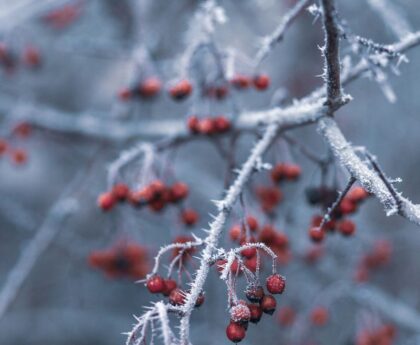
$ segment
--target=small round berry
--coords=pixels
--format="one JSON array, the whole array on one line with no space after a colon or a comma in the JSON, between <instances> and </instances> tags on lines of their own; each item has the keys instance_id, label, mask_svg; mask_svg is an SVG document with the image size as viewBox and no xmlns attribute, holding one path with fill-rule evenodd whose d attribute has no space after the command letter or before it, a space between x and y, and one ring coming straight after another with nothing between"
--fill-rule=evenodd
<instances>
[{"instance_id":1,"label":"small round berry","mask_svg":"<svg viewBox=\"0 0 420 345\"><path fill-rule=\"evenodd\" d=\"M355 203L359 203L363 201L367 198L369 197L369 192L367 192L364 188L360 186L357 186L353 188L348 192L346 197L351 201Z\"/></svg>"},{"instance_id":2,"label":"small round berry","mask_svg":"<svg viewBox=\"0 0 420 345\"><path fill-rule=\"evenodd\" d=\"M253 304L248 304L248 307L250 311L251 315L249 322L250 320L250 322L255 324L259 322L262 316L263 312L260 306L261 305Z\"/></svg>"},{"instance_id":3,"label":"small round berry","mask_svg":"<svg viewBox=\"0 0 420 345\"><path fill-rule=\"evenodd\" d=\"M251 317L251 313L246 303L238 303L230 309L230 312L231 320L235 322L242 323L247 322L249 321Z\"/></svg>"},{"instance_id":4,"label":"small round berry","mask_svg":"<svg viewBox=\"0 0 420 345\"><path fill-rule=\"evenodd\" d=\"M263 74L262 74L254 77L253 81L254 87L258 90L262 91L267 89L269 87L270 83L270 79L267 75Z\"/></svg>"},{"instance_id":5,"label":"small round berry","mask_svg":"<svg viewBox=\"0 0 420 345\"><path fill-rule=\"evenodd\" d=\"M169 92L171 96L174 100L180 101L184 99L190 95L192 91L192 87L191 83L187 80L181 80L176 84L172 87L170 88Z\"/></svg>"},{"instance_id":6,"label":"small round berry","mask_svg":"<svg viewBox=\"0 0 420 345\"><path fill-rule=\"evenodd\" d=\"M182 290L178 288L174 288L176 289L172 290L169 296L169 303L175 306L179 306L184 304L185 302L185 292Z\"/></svg>"},{"instance_id":7,"label":"small round berry","mask_svg":"<svg viewBox=\"0 0 420 345\"><path fill-rule=\"evenodd\" d=\"M238 89L244 89L249 87L250 85L250 80L247 76L239 74L238 74L234 76L230 81L233 86Z\"/></svg>"},{"instance_id":8,"label":"small round berry","mask_svg":"<svg viewBox=\"0 0 420 345\"><path fill-rule=\"evenodd\" d=\"M271 295L265 295L260 302L260 305L264 313L271 315L274 313L277 304L275 298Z\"/></svg>"},{"instance_id":9,"label":"small round berry","mask_svg":"<svg viewBox=\"0 0 420 345\"><path fill-rule=\"evenodd\" d=\"M184 209L181 214L181 219L182 223L188 226L192 226L196 224L197 223L199 218L198 214L195 210L191 209Z\"/></svg>"},{"instance_id":10,"label":"small round berry","mask_svg":"<svg viewBox=\"0 0 420 345\"><path fill-rule=\"evenodd\" d=\"M203 304L205 300L205 296L203 292L201 292L197 298L195 305L196 308L198 308Z\"/></svg>"},{"instance_id":11,"label":"small round berry","mask_svg":"<svg viewBox=\"0 0 420 345\"><path fill-rule=\"evenodd\" d=\"M229 131L230 127L231 129L231 125L230 121L225 117L223 116L217 116L213 121L213 125L215 129L218 133L223 133Z\"/></svg>"},{"instance_id":12,"label":"small round berry","mask_svg":"<svg viewBox=\"0 0 420 345\"><path fill-rule=\"evenodd\" d=\"M164 279L160 276L159 275L155 275L153 276L147 280L146 285L147 289L152 293L163 293L165 290L165 283Z\"/></svg>"},{"instance_id":13,"label":"small round berry","mask_svg":"<svg viewBox=\"0 0 420 345\"><path fill-rule=\"evenodd\" d=\"M146 79L139 85L139 86L138 90L141 97L148 98L150 98L156 96L160 91L161 87L161 83L159 79L155 77L150 77Z\"/></svg>"},{"instance_id":14,"label":"small round berry","mask_svg":"<svg viewBox=\"0 0 420 345\"><path fill-rule=\"evenodd\" d=\"M274 183L279 183L285 176L285 164L281 163L279 163L274 166L271 171L271 178Z\"/></svg>"},{"instance_id":15,"label":"small round berry","mask_svg":"<svg viewBox=\"0 0 420 345\"><path fill-rule=\"evenodd\" d=\"M350 220L343 220L338 223L338 229L342 235L347 236L351 236L355 233L356 229L355 223Z\"/></svg>"},{"instance_id":16,"label":"small round berry","mask_svg":"<svg viewBox=\"0 0 420 345\"><path fill-rule=\"evenodd\" d=\"M281 325L285 326L289 326L293 325L294 322L296 317L296 313L293 308L287 306L280 308L278 315L278 320Z\"/></svg>"},{"instance_id":17,"label":"small round berry","mask_svg":"<svg viewBox=\"0 0 420 345\"><path fill-rule=\"evenodd\" d=\"M170 191L171 193L171 198L173 202L177 202L182 200L186 198L187 197L189 193L189 189L188 185L182 182L177 182L173 184Z\"/></svg>"},{"instance_id":18,"label":"small round berry","mask_svg":"<svg viewBox=\"0 0 420 345\"><path fill-rule=\"evenodd\" d=\"M187 121L187 126L190 131L190 132L195 133L199 133L199 125L200 121L197 116L193 115L195 116L190 116Z\"/></svg>"},{"instance_id":19,"label":"small round berry","mask_svg":"<svg viewBox=\"0 0 420 345\"><path fill-rule=\"evenodd\" d=\"M104 211L109 211L114 205L116 200L111 192L105 192L98 197L97 203L100 208Z\"/></svg>"},{"instance_id":20,"label":"small round berry","mask_svg":"<svg viewBox=\"0 0 420 345\"><path fill-rule=\"evenodd\" d=\"M126 200L130 192L130 190L128 186L126 184L122 183L115 184L112 190L112 194L115 199L121 201Z\"/></svg>"},{"instance_id":21,"label":"small round berry","mask_svg":"<svg viewBox=\"0 0 420 345\"><path fill-rule=\"evenodd\" d=\"M241 251L241 255L246 258L249 259L253 258L257 253L257 248L253 247L250 247L246 248ZM252 238L247 241L241 241L241 245L244 246L245 246L248 244L253 243L256 241Z\"/></svg>"},{"instance_id":22,"label":"small round berry","mask_svg":"<svg viewBox=\"0 0 420 345\"><path fill-rule=\"evenodd\" d=\"M260 302L261 300L264 296L265 295L264 290L262 286L251 285L246 289L245 294L248 300L255 303Z\"/></svg>"},{"instance_id":23,"label":"small round berry","mask_svg":"<svg viewBox=\"0 0 420 345\"><path fill-rule=\"evenodd\" d=\"M257 257L255 254L254 256L250 258L246 258L244 263L247 269L255 273L257 269L258 263L260 266L261 269L261 262L258 262Z\"/></svg>"},{"instance_id":24,"label":"small round berry","mask_svg":"<svg viewBox=\"0 0 420 345\"><path fill-rule=\"evenodd\" d=\"M339 208L338 206L338 211L343 215L351 214L357 211L357 204L353 202L349 199L346 196L340 203Z\"/></svg>"},{"instance_id":25,"label":"small round berry","mask_svg":"<svg viewBox=\"0 0 420 345\"><path fill-rule=\"evenodd\" d=\"M19 165L26 163L28 159L27 152L22 149L16 149L10 152L12 161L16 164Z\"/></svg>"},{"instance_id":26,"label":"small round berry","mask_svg":"<svg viewBox=\"0 0 420 345\"><path fill-rule=\"evenodd\" d=\"M322 242L324 240L325 232L321 229L318 227L311 227L309 231L309 236L313 242L318 243Z\"/></svg>"},{"instance_id":27,"label":"small round berry","mask_svg":"<svg viewBox=\"0 0 420 345\"><path fill-rule=\"evenodd\" d=\"M254 232L257 231L259 226L258 221L255 217L251 216L247 216L246 221L248 226L250 230L250 231Z\"/></svg>"},{"instance_id":28,"label":"small round berry","mask_svg":"<svg viewBox=\"0 0 420 345\"><path fill-rule=\"evenodd\" d=\"M133 96L133 93L131 89L126 87L123 87L118 93L118 98L122 101L126 101L130 100Z\"/></svg>"},{"instance_id":29,"label":"small round berry","mask_svg":"<svg viewBox=\"0 0 420 345\"><path fill-rule=\"evenodd\" d=\"M163 295L167 297L168 296L169 296L172 291L177 288L177 284L175 280L171 279L165 279L164 282L164 289L162 292Z\"/></svg>"},{"instance_id":30,"label":"small round berry","mask_svg":"<svg viewBox=\"0 0 420 345\"><path fill-rule=\"evenodd\" d=\"M295 164L285 164L283 173L286 179L293 181L297 180L300 177L301 173L301 167Z\"/></svg>"},{"instance_id":31,"label":"small round berry","mask_svg":"<svg viewBox=\"0 0 420 345\"><path fill-rule=\"evenodd\" d=\"M199 133L207 135L210 135L214 133L216 128L215 129L215 124L211 118L203 118L205 119L201 119L198 124L198 129Z\"/></svg>"},{"instance_id":32,"label":"small round berry","mask_svg":"<svg viewBox=\"0 0 420 345\"><path fill-rule=\"evenodd\" d=\"M41 62L41 55L39 51L36 47L32 46L25 47L23 59L25 64L30 67L34 68L39 66Z\"/></svg>"},{"instance_id":33,"label":"small round berry","mask_svg":"<svg viewBox=\"0 0 420 345\"><path fill-rule=\"evenodd\" d=\"M227 326L226 331L226 335L229 340L235 343L237 343L241 341L245 338L246 332L245 328L240 324L233 322L232 322Z\"/></svg>"},{"instance_id":34,"label":"small round berry","mask_svg":"<svg viewBox=\"0 0 420 345\"><path fill-rule=\"evenodd\" d=\"M278 274L272 274L267 278L266 282L266 286L268 291L273 294L281 294L284 292L286 284L286 279L282 276Z\"/></svg>"},{"instance_id":35,"label":"small round berry","mask_svg":"<svg viewBox=\"0 0 420 345\"><path fill-rule=\"evenodd\" d=\"M240 225L236 224L231 227L229 231L229 236L232 241L238 241L241 237L242 233L242 229Z\"/></svg>"},{"instance_id":36,"label":"small round berry","mask_svg":"<svg viewBox=\"0 0 420 345\"><path fill-rule=\"evenodd\" d=\"M323 326L328 322L329 316L328 310L323 307L317 307L313 309L310 316L311 320L312 323L316 326Z\"/></svg>"},{"instance_id":37,"label":"small round berry","mask_svg":"<svg viewBox=\"0 0 420 345\"><path fill-rule=\"evenodd\" d=\"M0 139L0 155L4 154L7 150L8 146L7 141L3 139Z\"/></svg>"},{"instance_id":38,"label":"small round berry","mask_svg":"<svg viewBox=\"0 0 420 345\"><path fill-rule=\"evenodd\" d=\"M32 130L32 126L27 122L21 122L17 124L16 125L13 129L13 133L22 138L26 138L31 134Z\"/></svg>"}]
</instances>

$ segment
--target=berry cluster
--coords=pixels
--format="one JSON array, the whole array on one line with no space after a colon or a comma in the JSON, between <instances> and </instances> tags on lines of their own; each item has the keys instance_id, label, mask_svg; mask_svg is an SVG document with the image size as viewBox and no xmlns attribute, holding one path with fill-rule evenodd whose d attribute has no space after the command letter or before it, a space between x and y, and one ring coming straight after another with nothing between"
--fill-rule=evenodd
<instances>
[{"instance_id":1,"label":"berry cluster","mask_svg":"<svg viewBox=\"0 0 420 345\"><path fill-rule=\"evenodd\" d=\"M163 296L168 297L169 303L175 306L180 306L184 305L185 301L186 292L180 288L175 280L169 278L165 279L160 276L156 274L146 280L146 286L149 292L155 294L162 294ZM200 307L204 302L205 298L204 293L201 293L197 299L194 307Z\"/></svg>"},{"instance_id":2,"label":"berry cluster","mask_svg":"<svg viewBox=\"0 0 420 345\"><path fill-rule=\"evenodd\" d=\"M241 74L237 74L230 79L230 83L235 89L242 90L246 89L252 86L257 90L262 91L266 90L269 87L270 83L270 79L268 75L262 74L257 75L253 77L251 77Z\"/></svg>"},{"instance_id":3,"label":"berry cluster","mask_svg":"<svg viewBox=\"0 0 420 345\"><path fill-rule=\"evenodd\" d=\"M32 131L32 127L26 122L21 122L15 126L12 130L11 135L11 140L1 139L0 137L0 158L4 155L8 155L13 163L17 165L21 165L27 162L28 158L27 152L21 148L17 148L13 147L15 139L25 139L29 137Z\"/></svg>"},{"instance_id":4,"label":"berry cluster","mask_svg":"<svg viewBox=\"0 0 420 345\"><path fill-rule=\"evenodd\" d=\"M139 245L131 243L121 243L109 249L94 251L89 255L89 264L93 267L102 270L109 277L114 278L126 276L135 279L139 279L145 277L149 269L148 257L147 250L143 247Z\"/></svg>"},{"instance_id":5,"label":"berry cluster","mask_svg":"<svg viewBox=\"0 0 420 345\"><path fill-rule=\"evenodd\" d=\"M43 18L44 23L57 30L61 30L66 28L72 24L80 17L83 3L82 1L78 1L73 3L65 4L48 12Z\"/></svg>"},{"instance_id":6,"label":"berry cluster","mask_svg":"<svg viewBox=\"0 0 420 345\"><path fill-rule=\"evenodd\" d=\"M357 335L355 345L392 345L394 341L396 331L393 325L388 324L374 329L363 330Z\"/></svg>"},{"instance_id":7,"label":"berry cluster","mask_svg":"<svg viewBox=\"0 0 420 345\"><path fill-rule=\"evenodd\" d=\"M229 119L221 115L221 116L200 118L196 116L190 116L187 122L187 126L190 132L194 134L212 135L217 134L225 133L231 129L231 123Z\"/></svg>"},{"instance_id":8,"label":"berry cluster","mask_svg":"<svg viewBox=\"0 0 420 345\"><path fill-rule=\"evenodd\" d=\"M0 42L0 66L2 66L6 72L10 73L14 71L20 63L29 68L38 68L41 64L41 56L40 52L38 48L32 45L28 45L24 48L22 52L15 52L12 48L8 47L4 42Z\"/></svg>"},{"instance_id":9,"label":"berry cluster","mask_svg":"<svg viewBox=\"0 0 420 345\"><path fill-rule=\"evenodd\" d=\"M116 202L122 202L128 200L133 206L140 207L146 205L153 211L158 212L162 210L166 205L171 203L174 204L179 202L187 197L189 193L189 188L184 182L177 182L170 186L165 185L162 181L156 180L141 189L136 191L131 190L126 184L121 183L117 184L110 190L100 195L98 199L98 205L102 210L107 211L111 210L114 206Z\"/></svg>"},{"instance_id":10,"label":"berry cluster","mask_svg":"<svg viewBox=\"0 0 420 345\"><path fill-rule=\"evenodd\" d=\"M262 286L254 284L248 286L245 292L246 297L250 303L248 303L243 300L236 301L230 308L230 322L226 329L226 334L228 339L235 343L242 341L245 337L249 322L256 324L261 320L263 313L270 315L274 313L277 304L276 300L272 294L281 294L285 291L286 282L284 277L278 274L271 274L266 281L266 289L271 294L266 294Z\"/></svg>"},{"instance_id":11,"label":"berry cluster","mask_svg":"<svg viewBox=\"0 0 420 345\"><path fill-rule=\"evenodd\" d=\"M372 250L364 255L361 260L357 268L355 276L355 280L359 282L364 282L368 280L371 271L380 267L388 263L391 257L392 253L392 247L391 243L386 240L377 240L374 244Z\"/></svg>"},{"instance_id":12,"label":"berry cluster","mask_svg":"<svg viewBox=\"0 0 420 345\"><path fill-rule=\"evenodd\" d=\"M318 215L313 216L309 230L309 236L311 240L317 243L322 242L325 236L326 232L332 233L336 230L346 237L351 236L355 233L356 229L354 222L346 218L348 216L357 212L359 205L370 195L363 187L354 187L344 196L338 205L329 216L327 221L322 224L324 216ZM310 204L323 206L324 211L330 206L338 196L337 192L331 189L324 187L317 188L311 188L307 190L307 197Z\"/></svg>"}]
</instances>

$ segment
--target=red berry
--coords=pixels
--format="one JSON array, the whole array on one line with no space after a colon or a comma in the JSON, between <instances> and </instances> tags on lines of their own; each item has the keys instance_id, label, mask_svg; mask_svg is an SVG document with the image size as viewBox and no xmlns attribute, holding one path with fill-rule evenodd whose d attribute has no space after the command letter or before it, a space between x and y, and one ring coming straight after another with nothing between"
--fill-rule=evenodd
<instances>
[{"instance_id":1,"label":"red berry","mask_svg":"<svg viewBox=\"0 0 420 345\"><path fill-rule=\"evenodd\" d=\"M227 261L228 260L220 259L222 260L217 260L216 263L216 268L219 273L221 273L224 269L226 265Z\"/></svg>"},{"instance_id":2,"label":"red berry","mask_svg":"<svg viewBox=\"0 0 420 345\"><path fill-rule=\"evenodd\" d=\"M187 125L188 129L193 133L199 133L199 125L200 121L197 116L191 116L188 118Z\"/></svg>"},{"instance_id":3,"label":"red berry","mask_svg":"<svg viewBox=\"0 0 420 345\"><path fill-rule=\"evenodd\" d=\"M230 313L231 319L232 321L240 323L244 323L249 321L251 317L251 313L249 308L248 307L244 301L243 303L239 303L234 306L230 309Z\"/></svg>"},{"instance_id":4,"label":"red berry","mask_svg":"<svg viewBox=\"0 0 420 345\"><path fill-rule=\"evenodd\" d=\"M349 199L346 196L340 203L339 208L339 212L344 215L350 214L354 213L357 209L357 204L353 202Z\"/></svg>"},{"instance_id":5,"label":"red berry","mask_svg":"<svg viewBox=\"0 0 420 345\"><path fill-rule=\"evenodd\" d=\"M247 76L239 74L238 74L234 76L230 81L233 86L238 89L243 89L248 88L250 84L250 80Z\"/></svg>"},{"instance_id":6,"label":"red berry","mask_svg":"<svg viewBox=\"0 0 420 345\"><path fill-rule=\"evenodd\" d=\"M121 183L114 185L114 186L112 190L112 194L115 199L121 201L125 200L128 196L130 192L129 188L126 184L122 183Z\"/></svg>"},{"instance_id":7,"label":"red berry","mask_svg":"<svg viewBox=\"0 0 420 345\"><path fill-rule=\"evenodd\" d=\"M353 188L348 192L346 197L351 201L355 203L359 203L363 201L369 196L369 192L368 192L362 187L358 186Z\"/></svg>"},{"instance_id":8,"label":"red berry","mask_svg":"<svg viewBox=\"0 0 420 345\"><path fill-rule=\"evenodd\" d=\"M176 289L172 290L169 296L169 303L175 306L179 306L184 304L185 302L185 292L182 290L178 288L174 288Z\"/></svg>"},{"instance_id":9,"label":"red berry","mask_svg":"<svg viewBox=\"0 0 420 345\"><path fill-rule=\"evenodd\" d=\"M204 302L205 300L205 296L203 292L201 292L197 298L195 305L196 308L200 307Z\"/></svg>"},{"instance_id":10,"label":"red berry","mask_svg":"<svg viewBox=\"0 0 420 345\"><path fill-rule=\"evenodd\" d=\"M253 257L245 259L245 261L244 263L246 267L247 268L252 272L256 272L258 263L257 257L255 254ZM260 261L260 265L261 267L261 263Z\"/></svg>"},{"instance_id":11,"label":"red berry","mask_svg":"<svg viewBox=\"0 0 420 345\"><path fill-rule=\"evenodd\" d=\"M246 333L245 328L241 325L237 323L233 322L232 322L227 326L226 331L227 338L231 341L235 343L237 343L241 341L245 338Z\"/></svg>"},{"instance_id":12,"label":"red berry","mask_svg":"<svg viewBox=\"0 0 420 345\"><path fill-rule=\"evenodd\" d=\"M310 315L312 323L317 326L324 326L328 321L329 315L328 310L323 307L316 307L316 308L312 310L311 315Z\"/></svg>"},{"instance_id":13,"label":"red berry","mask_svg":"<svg viewBox=\"0 0 420 345\"><path fill-rule=\"evenodd\" d=\"M229 231L229 236L232 241L237 241L241 238L242 232L241 226L237 224L233 226L232 226Z\"/></svg>"},{"instance_id":14,"label":"red berry","mask_svg":"<svg viewBox=\"0 0 420 345\"><path fill-rule=\"evenodd\" d=\"M158 275L154 275L154 276L148 279L146 285L147 289L152 293L163 293L165 290L165 282L163 278Z\"/></svg>"},{"instance_id":15,"label":"red berry","mask_svg":"<svg viewBox=\"0 0 420 345\"><path fill-rule=\"evenodd\" d=\"M0 155L4 154L6 151L8 147L8 145L6 141L7 140L1 139L0 140Z\"/></svg>"},{"instance_id":16,"label":"red berry","mask_svg":"<svg viewBox=\"0 0 420 345\"><path fill-rule=\"evenodd\" d=\"M219 86L214 88L213 93L214 97L218 100L222 100L223 99L227 96L228 92L228 88L224 86Z\"/></svg>"},{"instance_id":17,"label":"red berry","mask_svg":"<svg viewBox=\"0 0 420 345\"><path fill-rule=\"evenodd\" d=\"M159 79L155 77L150 77L146 79L139 85L139 92L140 96L146 98L150 98L156 96L160 91L161 87L161 83Z\"/></svg>"},{"instance_id":18,"label":"red berry","mask_svg":"<svg viewBox=\"0 0 420 345\"><path fill-rule=\"evenodd\" d=\"M124 87L126 88L123 88L119 91L118 96L121 101L127 101L132 98L133 94L131 89Z\"/></svg>"},{"instance_id":19,"label":"red berry","mask_svg":"<svg viewBox=\"0 0 420 345\"><path fill-rule=\"evenodd\" d=\"M249 321L256 324L257 323L259 322L262 316L263 312L260 306L256 304L248 304L248 308L249 308L251 314L250 319Z\"/></svg>"},{"instance_id":20,"label":"red berry","mask_svg":"<svg viewBox=\"0 0 420 345\"><path fill-rule=\"evenodd\" d=\"M295 311L291 307L285 306L280 309L278 315L278 320L281 325L286 326L290 326L294 323L296 315Z\"/></svg>"},{"instance_id":21,"label":"red berry","mask_svg":"<svg viewBox=\"0 0 420 345\"><path fill-rule=\"evenodd\" d=\"M356 227L354 223L350 220L343 220L338 223L338 229L342 235L346 236L350 236L354 234L356 230Z\"/></svg>"},{"instance_id":22,"label":"red berry","mask_svg":"<svg viewBox=\"0 0 420 345\"><path fill-rule=\"evenodd\" d=\"M284 167L283 173L286 179L291 180L295 180L299 178L301 174L301 167L295 164L285 164Z\"/></svg>"},{"instance_id":23,"label":"red berry","mask_svg":"<svg viewBox=\"0 0 420 345\"><path fill-rule=\"evenodd\" d=\"M318 227L311 227L309 231L309 235L312 241L318 243L322 242L324 238L325 234L325 232L321 229Z\"/></svg>"},{"instance_id":24,"label":"red berry","mask_svg":"<svg viewBox=\"0 0 420 345\"><path fill-rule=\"evenodd\" d=\"M31 134L32 128L30 124L26 122L20 122L14 127L13 132L15 134L23 138L25 138L29 136Z\"/></svg>"},{"instance_id":25,"label":"red berry","mask_svg":"<svg viewBox=\"0 0 420 345\"><path fill-rule=\"evenodd\" d=\"M26 163L27 159L27 152L22 149L16 149L10 152L12 157L11 158L14 163L18 165L20 165Z\"/></svg>"},{"instance_id":26,"label":"red berry","mask_svg":"<svg viewBox=\"0 0 420 345\"><path fill-rule=\"evenodd\" d=\"M245 294L247 298L250 302L255 302L253 303L259 302L264 297L265 293L264 294L264 289L260 286L251 285L246 289Z\"/></svg>"},{"instance_id":27,"label":"red berry","mask_svg":"<svg viewBox=\"0 0 420 345\"><path fill-rule=\"evenodd\" d=\"M254 77L253 81L254 87L258 90L265 90L269 87L270 83L270 79L267 75L263 74L262 74Z\"/></svg>"},{"instance_id":28,"label":"red berry","mask_svg":"<svg viewBox=\"0 0 420 345\"><path fill-rule=\"evenodd\" d=\"M198 214L195 210L191 209L186 209L182 211L181 216L181 220L184 224L188 226L192 226L196 224L197 223L199 218Z\"/></svg>"},{"instance_id":29,"label":"red berry","mask_svg":"<svg viewBox=\"0 0 420 345\"><path fill-rule=\"evenodd\" d=\"M283 293L286 285L286 281L284 277L278 274L272 274L267 278L266 282L266 286L268 291L273 294L279 294Z\"/></svg>"},{"instance_id":30,"label":"red berry","mask_svg":"<svg viewBox=\"0 0 420 345\"><path fill-rule=\"evenodd\" d=\"M215 129L215 124L211 118L203 118L205 119L201 119L198 124L198 129L199 133L207 135L210 135L214 133L216 128Z\"/></svg>"},{"instance_id":31,"label":"red berry","mask_svg":"<svg viewBox=\"0 0 420 345\"><path fill-rule=\"evenodd\" d=\"M32 46L29 46L25 48L24 55L24 63L30 67L35 67L39 66L41 61L41 57L39 51L36 47Z\"/></svg>"},{"instance_id":32,"label":"red berry","mask_svg":"<svg viewBox=\"0 0 420 345\"><path fill-rule=\"evenodd\" d=\"M181 80L176 84L172 87L170 88L169 92L171 96L173 99L178 101L182 100L191 94L192 90L192 86L190 82L187 80Z\"/></svg>"},{"instance_id":33,"label":"red berry","mask_svg":"<svg viewBox=\"0 0 420 345\"><path fill-rule=\"evenodd\" d=\"M265 295L260 302L260 305L264 313L271 315L273 314L276 308L276 302L275 298L271 295Z\"/></svg>"},{"instance_id":34,"label":"red berry","mask_svg":"<svg viewBox=\"0 0 420 345\"><path fill-rule=\"evenodd\" d=\"M103 211L107 211L111 209L114 205L116 200L111 192L107 192L102 194L98 197L98 202L97 200L98 205Z\"/></svg>"},{"instance_id":35,"label":"red berry","mask_svg":"<svg viewBox=\"0 0 420 345\"><path fill-rule=\"evenodd\" d=\"M222 116L217 116L214 120L213 125L216 131L220 133L223 133L229 130L231 126L231 124L229 120L226 117Z\"/></svg>"},{"instance_id":36,"label":"red berry","mask_svg":"<svg viewBox=\"0 0 420 345\"><path fill-rule=\"evenodd\" d=\"M246 258L249 259L253 258L257 253L257 249L254 247L248 247L250 248L246 248L241 251L241 255ZM242 242L241 245L247 245L245 244L256 242L252 239L248 240L250 241Z\"/></svg>"},{"instance_id":37,"label":"red berry","mask_svg":"<svg viewBox=\"0 0 420 345\"><path fill-rule=\"evenodd\" d=\"M254 232L258 230L258 222L256 218L252 216L248 216L246 219L246 221L250 230L250 231Z\"/></svg>"},{"instance_id":38,"label":"red berry","mask_svg":"<svg viewBox=\"0 0 420 345\"><path fill-rule=\"evenodd\" d=\"M173 184L171 188L171 198L173 202L177 202L184 199L188 196L189 192L189 188L188 188L187 184L186 184L182 182L177 182Z\"/></svg>"},{"instance_id":39,"label":"red berry","mask_svg":"<svg viewBox=\"0 0 420 345\"><path fill-rule=\"evenodd\" d=\"M169 296L172 291L176 288L177 288L177 284L175 280L171 279L167 279L165 280L164 281L164 289L162 292L163 295L165 296Z\"/></svg>"},{"instance_id":40,"label":"red berry","mask_svg":"<svg viewBox=\"0 0 420 345\"><path fill-rule=\"evenodd\" d=\"M285 176L285 164L281 163L279 163L274 166L271 171L271 178L274 183L277 183L281 181Z\"/></svg>"}]
</instances>

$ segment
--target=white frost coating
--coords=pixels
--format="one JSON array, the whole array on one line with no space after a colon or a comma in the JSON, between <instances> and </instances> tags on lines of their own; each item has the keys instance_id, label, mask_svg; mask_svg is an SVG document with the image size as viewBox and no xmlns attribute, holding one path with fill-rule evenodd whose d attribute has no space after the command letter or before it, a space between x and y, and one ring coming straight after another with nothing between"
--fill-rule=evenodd
<instances>
[{"instance_id":1,"label":"white frost coating","mask_svg":"<svg viewBox=\"0 0 420 345\"><path fill-rule=\"evenodd\" d=\"M383 205L386 211L393 215L396 211L396 201L391 193L383 181L376 172L370 169L356 154L354 149L351 144L347 141L333 118L325 117L319 120L318 126L318 130L332 150L335 155L343 167L347 169L351 175L359 181L363 187L376 196ZM415 223L420 225L420 205L414 205L408 200L401 197L402 208L400 214Z\"/></svg>"},{"instance_id":2,"label":"white frost coating","mask_svg":"<svg viewBox=\"0 0 420 345\"><path fill-rule=\"evenodd\" d=\"M397 37L401 39L411 33L412 31L411 27L401 10L394 4L392 0L367 0L369 5L381 16L387 28L390 28Z\"/></svg>"},{"instance_id":3,"label":"white frost coating","mask_svg":"<svg viewBox=\"0 0 420 345\"><path fill-rule=\"evenodd\" d=\"M173 339L174 337L169 325L169 320L166 307L164 303L161 301L156 303L156 308L158 313L159 319L161 326L161 333L163 338L164 344L165 345L174 345Z\"/></svg>"},{"instance_id":4,"label":"white frost coating","mask_svg":"<svg viewBox=\"0 0 420 345\"><path fill-rule=\"evenodd\" d=\"M32 240L24 249L16 264L9 273L3 286L0 292L0 320L16 297L26 279L39 258L45 251L59 232L63 227L60 223L69 215L77 210L77 203L75 199L67 197L57 202L51 210L38 231Z\"/></svg>"}]
</instances>

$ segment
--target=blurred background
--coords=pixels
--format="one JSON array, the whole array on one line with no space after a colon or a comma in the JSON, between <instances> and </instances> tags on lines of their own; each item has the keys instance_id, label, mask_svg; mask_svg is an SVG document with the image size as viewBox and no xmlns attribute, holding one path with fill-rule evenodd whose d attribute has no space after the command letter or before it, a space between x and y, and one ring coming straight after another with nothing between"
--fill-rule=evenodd
<instances>
[{"instance_id":1,"label":"blurred background","mask_svg":"<svg viewBox=\"0 0 420 345\"><path fill-rule=\"evenodd\" d=\"M232 102L204 102L195 96L182 103L175 103L166 95L149 102L121 102L117 93L135 78L137 72L132 53L140 47L149 53L140 71L167 81L178 77L183 54L199 33L195 28L200 1L101 0L57 1L0 0L0 40L13 58L2 65L0 84L0 134L14 150L23 150L27 157L23 165L17 153L0 156L0 291L11 271L40 230L53 235L51 243L41 254L0 319L0 344L108 345L125 343L124 335L149 301L159 299L147 292L144 286L126 278L111 278L87 264L92 251L108 248L122 239L138 243L147 248L150 262L161 245L168 243L176 236L190 233L179 223L175 209L157 214L121 206L106 215L96 207L96 197L107 188L107 169L122 151L151 138L135 135L110 140L114 122L141 130L151 121L183 120L194 111L232 112ZM297 313L294 325L280 324L277 313L249 330L243 344L354 344L358 333L367 327L390 323L397 329L394 344L420 344L420 268L418 261L420 234L418 227L397 216L387 217L379 203L372 197L353 218L359 231L353 238L330 236L325 245L325 255L313 265L302 259L311 246L306 233L311 217L316 211L305 202L305 188L319 183L319 168L281 140L267 155L268 161L293 159L303 167L302 180L284 189L285 201L279 208L276 225L289 236L292 256L288 263L280 266L280 272L287 277L287 292L278 299L279 308L290 306ZM390 103L374 79L360 78L345 89L355 99L336 114L344 134L353 144L367 147L377 158L389 177L403 179L397 188L416 203L420 201L419 80L420 48L407 52L409 63L400 64L400 75L387 71L397 102ZM321 22L305 10L259 68L272 79L267 92L245 91L234 96L240 111L261 110L273 106L273 95L280 89L285 105L322 85L323 62L319 49L323 42ZM189 184L192 192L186 203L196 209L201 217L194 231L199 237L216 210L211 201L221 196L227 164L213 143L203 140L181 146L170 164L176 177ZM296 1L290 0L218 1L225 12L226 22L215 27L214 40L220 49L230 49L252 59L257 51L262 38L274 30L282 17ZM192 339L194 344L229 344L224 331L229 318L226 309L226 287L213 271L206 284L206 303L193 314ZM385 22L367 0L338 1L339 12L353 32L382 43L398 41L391 23ZM361 259L379 240L387 240L393 250L388 263L371 273L367 282L355 285L353 277ZM63 116L71 123L84 116L95 117L109 132L92 135L42 125L38 118L47 114L59 124ZM414 32L420 25L420 3L415 0L392 0L399 14ZM313 125L288 133L321 155L325 154L325 148ZM330 318L325 327L311 327L307 314L318 302L328 307ZM256 139L252 134L242 135L235 153L237 165L243 162ZM263 224L265 219L256 202L248 198L248 208ZM28 48L36 47L40 60L33 69ZM342 189L346 182L347 174L337 167L337 178ZM238 61L235 70L253 73L248 63ZM32 124L29 135L15 128L23 122ZM142 171L140 164L132 167L134 174L127 175L132 181ZM253 184L262 184L268 177L263 174L254 176ZM167 161L170 153L158 156L159 162ZM352 51L344 44L343 56ZM226 236L226 247L232 246Z\"/></svg>"}]
</instances>

